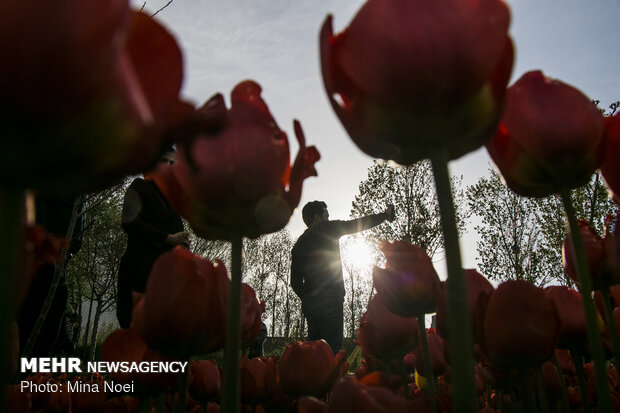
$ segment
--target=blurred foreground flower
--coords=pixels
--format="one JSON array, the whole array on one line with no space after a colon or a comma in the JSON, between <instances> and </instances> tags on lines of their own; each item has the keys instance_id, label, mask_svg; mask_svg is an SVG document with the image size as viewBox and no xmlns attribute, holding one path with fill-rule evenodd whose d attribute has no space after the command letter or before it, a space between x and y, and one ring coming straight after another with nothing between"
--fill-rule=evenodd
<instances>
[{"instance_id":1,"label":"blurred foreground flower","mask_svg":"<svg viewBox=\"0 0 620 413\"><path fill-rule=\"evenodd\" d=\"M223 347L224 340L228 290L230 282L224 265L220 262L213 264L206 259L202 259L177 246L174 250L161 256L155 263L148 280L145 293L139 302L134 306L133 319L134 326L149 346L163 354L186 358L192 355L209 353Z\"/></svg>"},{"instance_id":2,"label":"blurred foreground flower","mask_svg":"<svg viewBox=\"0 0 620 413\"><path fill-rule=\"evenodd\" d=\"M549 286L544 289L545 296L550 300L556 309L560 324L560 329L558 339L558 348L565 349L583 349L587 343L587 330L582 297L577 291L565 286Z\"/></svg>"},{"instance_id":3,"label":"blurred foreground flower","mask_svg":"<svg viewBox=\"0 0 620 413\"><path fill-rule=\"evenodd\" d=\"M342 368L345 356L343 349L334 356L330 346L323 340L318 341L304 342L297 341L287 345L278 364L278 371L281 384L285 393L290 396L297 397L307 395L321 398L330 391L336 379L344 373Z\"/></svg>"},{"instance_id":4,"label":"blurred foreground flower","mask_svg":"<svg viewBox=\"0 0 620 413\"><path fill-rule=\"evenodd\" d=\"M615 236L611 234L610 227L610 219L606 220L606 233L605 238L601 237L591 225L585 220L579 220L578 224L581 237L585 249L593 290L604 289L620 282L620 268L618 268L617 245L618 241ZM573 244L570 232L565 239L562 248L562 255L564 268L568 277L579 285L575 261Z\"/></svg>"},{"instance_id":5,"label":"blurred foreground flower","mask_svg":"<svg viewBox=\"0 0 620 413\"><path fill-rule=\"evenodd\" d=\"M218 133L197 135L191 142L179 147L175 168L155 178L177 212L187 219L198 234L207 238L230 240L233 234L255 238L262 234L278 231L287 224L300 199L303 180L310 176L316 176L314 164L321 157L314 146L306 147L304 136L299 121L293 123L300 149L294 163L290 165L289 145L286 133L279 129L261 96L261 87L253 81L244 81L236 86L231 93L231 107L227 112L221 95L215 95L198 112L224 114L228 125Z\"/></svg>"},{"instance_id":6,"label":"blurred foreground flower","mask_svg":"<svg viewBox=\"0 0 620 413\"><path fill-rule=\"evenodd\" d=\"M430 359L434 377L437 377L443 374L448 370L448 366L444 357L444 340L438 335L434 329L430 328L424 332L427 336ZM422 346L419 345L415 351L416 371L424 377L429 377L424 368Z\"/></svg>"},{"instance_id":7,"label":"blurred foreground flower","mask_svg":"<svg viewBox=\"0 0 620 413\"><path fill-rule=\"evenodd\" d=\"M0 5L0 47L4 61L13 63L0 68L0 89L3 93L0 105L0 134L4 146L13 156L0 167L0 186L47 188L66 193L111 183L125 175L142 171L153 166L159 155L167 128L191 113L193 107L180 101L178 96L183 78L182 54L173 36L163 27L145 14L131 12L127 0L95 1L70 0L57 4L35 2L31 0L8 0Z\"/></svg>"},{"instance_id":8,"label":"blurred foreground flower","mask_svg":"<svg viewBox=\"0 0 620 413\"><path fill-rule=\"evenodd\" d=\"M386 269L375 267L373 273L374 286L388 309L392 312L404 317L417 317L429 313L435 312L437 300L440 288L440 281L431 261L423 248L403 241L387 242L383 241L379 247L386 257Z\"/></svg>"},{"instance_id":9,"label":"blurred foreground flower","mask_svg":"<svg viewBox=\"0 0 620 413\"><path fill-rule=\"evenodd\" d=\"M488 152L499 169L508 186L515 192L524 196L542 197L582 185L587 182L603 160L603 141L604 123L602 114L593 102L580 91L569 85L546 77L539 71L525 73L514 85L508 89L506 107L495 136L487 145Z\"/></svg>"},{"instance_id":10,"label":"blurred foreground flower","mask_svg":"<svg viewBox=\"0 0 620 413\"><path fill-rule=\"evenodd\" d=\"M240 361L241 372L240 376L241 384L241 399L243 403L254 405L262 404L270 400L275 394L277 386L277 375L276 360L273 358L259 357L251 359L244 355Z\"/></svg>"},{"instance_id":11,"label":"blurred foreground flower","mask_svg":"<svg viewBox=\"0 0 620 413\"><path fill-rule=\"evenodd\" d=\"M606 183L613 195L616 203L620 203L620 112L614 116L606 118L605 135L605 155L603 163L601 166L601 172Z\"/></svg>"},{"instance_id":12,"label":"blurred foreground flower","mask_svg":"<svg viewBox=\"0 0 620 413\"><path fill-rule=\"evenodd\" d=\"M138 363L143 362L162 361L167 362L175 360L161 355L149 347L134 328L115 330L106 338L101 347L101 358L103 361L118 362L125 361ZM136 390L141 393L153 394L157 394L174 387L181 376L179 373L155 373L129 372L125 373L118 371L109 374L112 378L120 383L130 383L137 382Z\"/></svg>"},{"instance_id":13,"label":"blurred foreground flower","mask_svg":"<svg viewBox=\"0 0 620 413\"><path fill-rule=\"evenodd\" d=\"M390 311L385 304L380 294L376 294L371 300L366 311L361 318L358 333L358 341L365 355L369 355L375 358L385 361L396 359L402 362L406 354L414 350L417 346L419 342L419 335L417 319L414 317L403 317L395 314Z\"/></svg>"},{"instance_id":14,"label":"blurred foreground flower","mask_svg":"<svg viewBox=\"0 0 620 413\"><path fill-rule=\"evenodd\" d=\"M500 116L507 83L511 74L513 55L512 42L508 36L509 10L503 2L495 0L472 2L459 0L423 1L397 0L393 1L371 0L365 3L345 30L334 36L332 29L332 16L327 17L320 33L321 62L324 85L333 108L354 142L366 153L374 157L394 160L402 164L411 164L428 157L439 148L445 148L452 160L483 145L490 137Z\"/></svg>"},{"instance_id":15,"label":"blurred foreground flower","mask_svg":"<svg viewBox=\"0 0 620 413\"><path fill-rule=\"evenodd\" d=\"M468 303L468 309L473 324L476 314L477 302L483 297L491 293L494 289L492 285L487 278L474 269L464 269L464 275L467 287ZM447 291L444 281L439 295L436 315L437 331L444 339L448 338L448 304Z\"/></svg>"},{"instance_id":16,"label":"blurred foreground flower","mask_svg":"<svg viewBox=\"0 0 620 413\"><path fill-rule=\"evenodd\" d=\"M213 360L197 360L193 361L190 361L190 367L192 374L192 378L188 389L191 396L195 399L202 403L206 403L217 399L220 397L221 389L221 378L217 363Z\"/></svg>"},{"instance_id":17,"label":"blurred foreground flower","mask_svg":"<svg viewBox=\"0 0 620 413\"><path fill-rule=\"evenodd\" d=\"M491 293L483 313L482 330L480 334L480 343L485 356L499 367L521 368L538 367L553 355L557 342L560 326L555 308L547 298L542 290L522 280L510 280L501 284Z\"/></svg>"},{"instance_id":18,"label":"blurred foreground flower","mask_svg":"<svg viewBox=\"0 0 620 413\"><path fill-rule=\"evenodd\" d=\"M391 390L381 387L367 386L358 382L354 377L345 377L338 380L333 389L328 412L333 413L383 413L408 412L419 411L414 408L414 402L406 399L402 396L395 393ZM422 411L431 411L429 405L427 410L419 410Z\"/></svg>"}]
</instances>

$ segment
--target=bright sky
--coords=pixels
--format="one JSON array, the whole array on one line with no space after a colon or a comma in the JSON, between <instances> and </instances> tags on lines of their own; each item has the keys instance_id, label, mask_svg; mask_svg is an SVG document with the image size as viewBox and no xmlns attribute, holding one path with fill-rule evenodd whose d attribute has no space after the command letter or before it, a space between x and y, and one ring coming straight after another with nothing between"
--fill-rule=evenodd
<instances>
[{"instance_id":1,"label":"bright sky","mask_svg":"<svg viewBox=\"0 0 620 413\"><path fill-rule=\"evenodd\" d=\"M229 105L230 90L243 79L253 79L263 86L263 96L279 126L290 136L293 159L297 149L291 124L295 118L301 121L309 144L316 145L323 156L317 165L319 177L306 179L300 206L287 226L293 237L298 237L305 228L301 218L301 206L314 199L324 200L328 204L331 219L347 219L360 181L365 178L372 159L354 146L329 105L321 80L318 47L319 30L327 14L334 15L334 29L337 33L348 24L363 2L358 0L175 0L156 16L177 38L184 52L185 64L185 79L183 95L200 105L214 94L221 91ZM599 99L603 108L620 98L620 36L620 0L508 0L512 13L511 34L515 44L516 58L511 83L527 71L540 69L548 76L562 80L580 89L592 99ZM463 175L465 185L472 184L487 171L488 156L483 148L450 163L451 172ZM463 262L465 267L475 267L475 240L473 226L462 240ZM154 12L166 4L169 0L147 0L145 10ZM131 0L134 6L140 8L144 1ZM438 273L444 273L442 266L436 263Z\"/></svg>"}]
</instances>

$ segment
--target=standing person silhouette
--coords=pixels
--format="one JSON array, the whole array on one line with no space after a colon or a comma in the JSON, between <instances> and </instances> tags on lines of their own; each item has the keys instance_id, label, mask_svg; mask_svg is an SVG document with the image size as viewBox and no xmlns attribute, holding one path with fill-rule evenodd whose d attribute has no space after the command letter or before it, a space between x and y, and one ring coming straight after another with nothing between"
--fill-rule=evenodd
<instances>
[{"instance_id":1,"label":"standing person silhouette","mask_svg":"<svg viewBox=\"0 0 620 413\"><path fill-rule=\"evenodd\" d=\"M311 201L302 208L302 217L308 228L297 240L292 250L291 277L291 286L302 302L302 310L308 322L308 340L324 339L331 347L334 354L342 348L343 336L343 305L345 292L344 288L339 240L342 236L366 230L378 225L385 221L394 219L394 209L391 205L383 212L348 221L330 220L326 204L321 201Z\"/></svg>"},{"instance_id":2,"label":"standing person silhouette","mask_svg":"<svg viewBox=\"0 0 620 413\"><path fill-rule=\"evenodd\" d=\"M155 182L145 175L145 179L137 178L131 183L125 194L123 206L121 226L127 234L127 248L121 260L118 277L117 302L117 317L121 328L128 328L131 321L133 306L132 292L144 292L152 266L158 257L178 245L189 249L189 235L184 230L182 220L173 210ZM159 162L174 165L175 150L170 146L162 155Z\"/></svg>"}]
</instances>

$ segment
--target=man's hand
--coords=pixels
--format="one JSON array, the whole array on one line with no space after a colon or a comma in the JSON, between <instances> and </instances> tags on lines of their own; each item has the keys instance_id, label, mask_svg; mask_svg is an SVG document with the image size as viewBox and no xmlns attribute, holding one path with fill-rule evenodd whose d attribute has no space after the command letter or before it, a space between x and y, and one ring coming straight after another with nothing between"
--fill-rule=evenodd
<instances>
[{"instance_id":1,"label":"man's hand","mask_svg":"<svg viewBox=\"0 0 620 413\"><path fill-rule=\"evenodd\" d=\"M395 218L395 210L393 205L389 205L384 212L387 216L387 220L389 221L393 221Z\"/></svg>"},{"instance_id":2,"label":"man's hand","mask_svg":"<svg viewBox=\"0 0 620 413\"><path fill-rule=\"evenodd\" d=\"M177 246L177 245L181 246L186 249L189 249L190 245L189 233L183 231L182 232L178 232L174 234L169 234L166 240L167 243L173 245Z\"/></svg>"}]
</instances>

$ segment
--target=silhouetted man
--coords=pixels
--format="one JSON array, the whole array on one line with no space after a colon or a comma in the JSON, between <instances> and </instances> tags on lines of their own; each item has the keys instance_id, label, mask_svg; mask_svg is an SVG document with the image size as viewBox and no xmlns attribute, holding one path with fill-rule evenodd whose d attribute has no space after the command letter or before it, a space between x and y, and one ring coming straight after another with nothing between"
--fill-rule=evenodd
<instances>
[{"instance_id":1,"label":"silhouetted man","mask_svg":"<svg viewBox=\"0 0 620 413\"><path fill-rule=\"evenodd\" d=\"M291 286L302 302L302 310L308 322L308 340L325 339L335 353L342 348L343 336L343 303L345 294L339 241L340 237L362 231L378 225L385 221L394 219L394 207L390 206L382 213L369 215L361 218L347 221L334 220L330 222L326 204L321 201L313 201L306 204L302 211L302 217L308 227L296 242L292 250L291 279Z\"/></svg>"}]
</instances>

